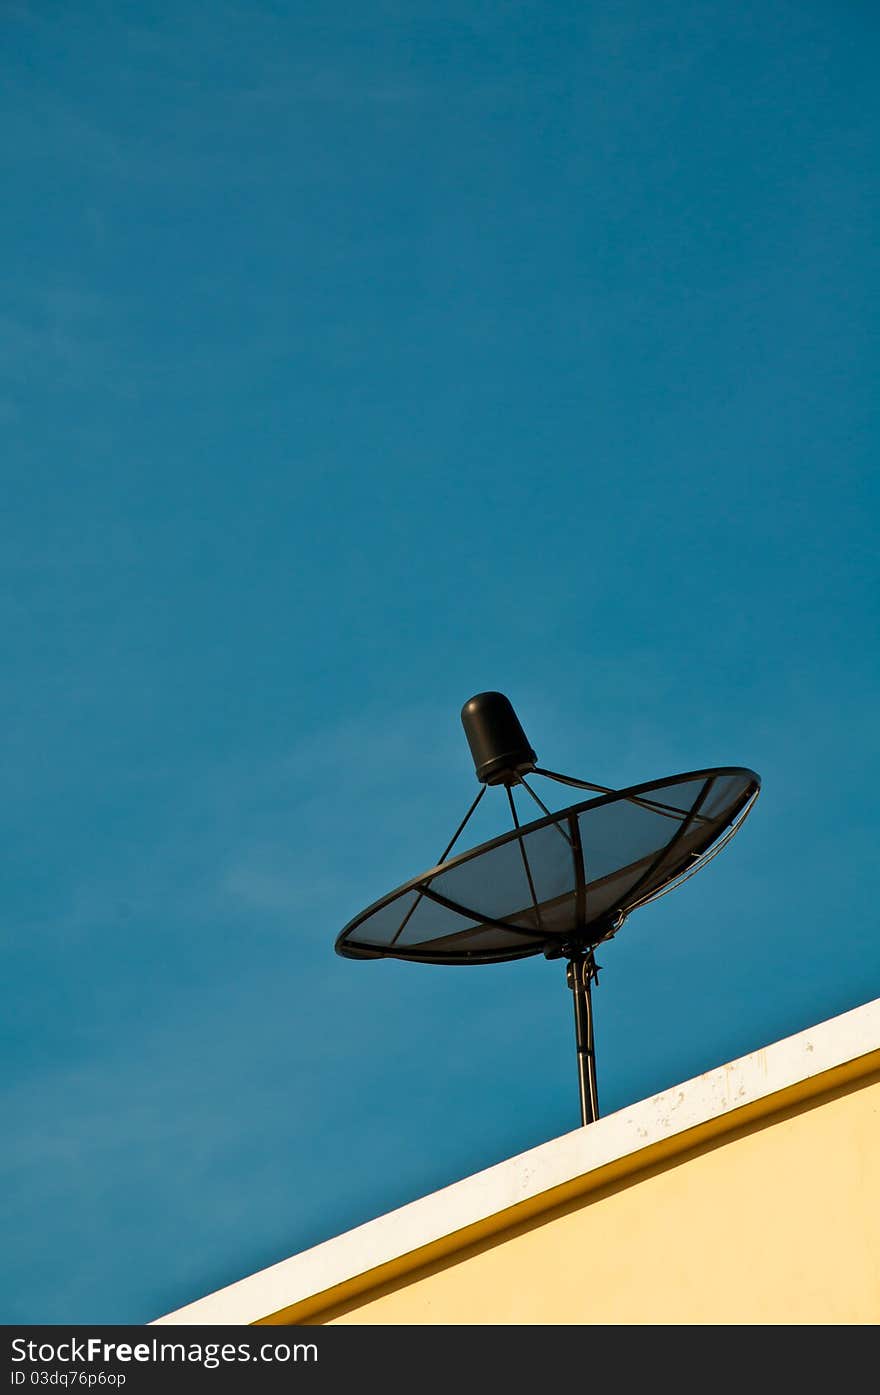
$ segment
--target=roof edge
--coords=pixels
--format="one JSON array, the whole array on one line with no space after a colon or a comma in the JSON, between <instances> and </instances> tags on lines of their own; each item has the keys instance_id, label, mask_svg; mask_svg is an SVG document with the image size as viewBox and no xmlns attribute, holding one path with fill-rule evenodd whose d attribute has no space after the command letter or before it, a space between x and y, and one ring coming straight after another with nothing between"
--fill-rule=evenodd
<instances>
[{"instance_id":1,"label":"roof edge","mask_svg":"<svg viewBox=\"0 0 880 1395\"><path fill-rule=\"evenodd\" d=\"M472 1175L249 1276L154 1320L155 1325L230 1325L297 1322L479 1239L681 1151L703 1138L722 1133L880 1069L880 998L739 1058Z\"/></svg>"}]
</instances>

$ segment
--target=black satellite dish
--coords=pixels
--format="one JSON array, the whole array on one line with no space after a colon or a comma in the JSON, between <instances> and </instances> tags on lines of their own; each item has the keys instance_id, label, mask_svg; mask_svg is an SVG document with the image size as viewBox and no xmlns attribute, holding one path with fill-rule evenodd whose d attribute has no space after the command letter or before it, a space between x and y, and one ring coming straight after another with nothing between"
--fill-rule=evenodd
<instances>
[{"instance_id":1,"label":"black satellite dish","mask_svg":"<svg viewBox=\"0 0 880 1395\"><path fill-rule=\"evenodd\" d=\"M480 964L502 962L541 953L548 958L565 958L574 1002L582 1124L599 1117L590 983L599 981L594 949L615 935L631 912L664 894L707 864L736 833L759 795L760 779L751 769L722 767L694 771L616 791L541 768L507 697L489 691L472 697L462 708L462 721L482 787L436 865L367 907L341 930L334 947L341 956L360 959L391 958L436 964ZM488 787L503 784L514 824L510 832L454 857L448 856ZM553 814L525 780L529 773L596 795ZM544 817L521 825L512 793L520 785L542 810Z\"/></svg>"}]
</instances>

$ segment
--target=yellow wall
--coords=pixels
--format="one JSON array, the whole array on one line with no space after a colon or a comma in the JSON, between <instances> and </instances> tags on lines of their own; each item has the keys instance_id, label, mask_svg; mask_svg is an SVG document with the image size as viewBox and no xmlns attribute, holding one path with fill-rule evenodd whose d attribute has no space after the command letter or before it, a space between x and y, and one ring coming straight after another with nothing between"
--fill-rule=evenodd
<instances>
[{"instance_id":1,"label":"yellow wall","mask_svg":"<svg viewBox=\"0 0 880 1395\"><path fill-rule=\"evenodd\" d=\"M386 1324L554 1324L878 1323L880 1317L880 1078L877 1074L733 1131L481 1242L331 1310L312 1314L307 1321Z\"/></svg>"}]
</instances>

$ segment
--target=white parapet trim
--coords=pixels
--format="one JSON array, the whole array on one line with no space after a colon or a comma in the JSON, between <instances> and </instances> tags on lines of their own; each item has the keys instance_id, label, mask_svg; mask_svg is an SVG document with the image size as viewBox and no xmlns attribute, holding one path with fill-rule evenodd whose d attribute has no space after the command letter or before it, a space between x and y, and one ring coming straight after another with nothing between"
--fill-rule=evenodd
<instances>
[{"instance_id":1,"label":"white parapet trim","mask_svg":"<svg viewBox=\"0 0 880 1395\"><path fill-rule=\"evenodd\" d=\"M880 1050L880 998L752 1053L493 1166L282 1261L155 1320L157 1324L230 1325L252 1324L346 1283L510 1210L651 1148L809 1082Z\"/></svg>"}]
</instances>

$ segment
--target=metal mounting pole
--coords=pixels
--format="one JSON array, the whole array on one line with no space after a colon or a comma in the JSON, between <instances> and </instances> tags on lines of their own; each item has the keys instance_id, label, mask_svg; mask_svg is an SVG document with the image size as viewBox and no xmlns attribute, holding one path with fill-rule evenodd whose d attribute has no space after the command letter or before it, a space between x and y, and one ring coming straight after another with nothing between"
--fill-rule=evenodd
<instances>
[{"instance_id":1,"label":"metal mounting pole","mask_svg":"<svg viewBox=\"0 0 880 1395\"><path fill-rule=\"evenodd\" d=\"M581 1119L582 1125L588 1125L599 1118L591 989L591 982L599 977L592 950L569 959L566 970L567 983L573 994L580 1097Z\"/></svg>"}]
</instances>

